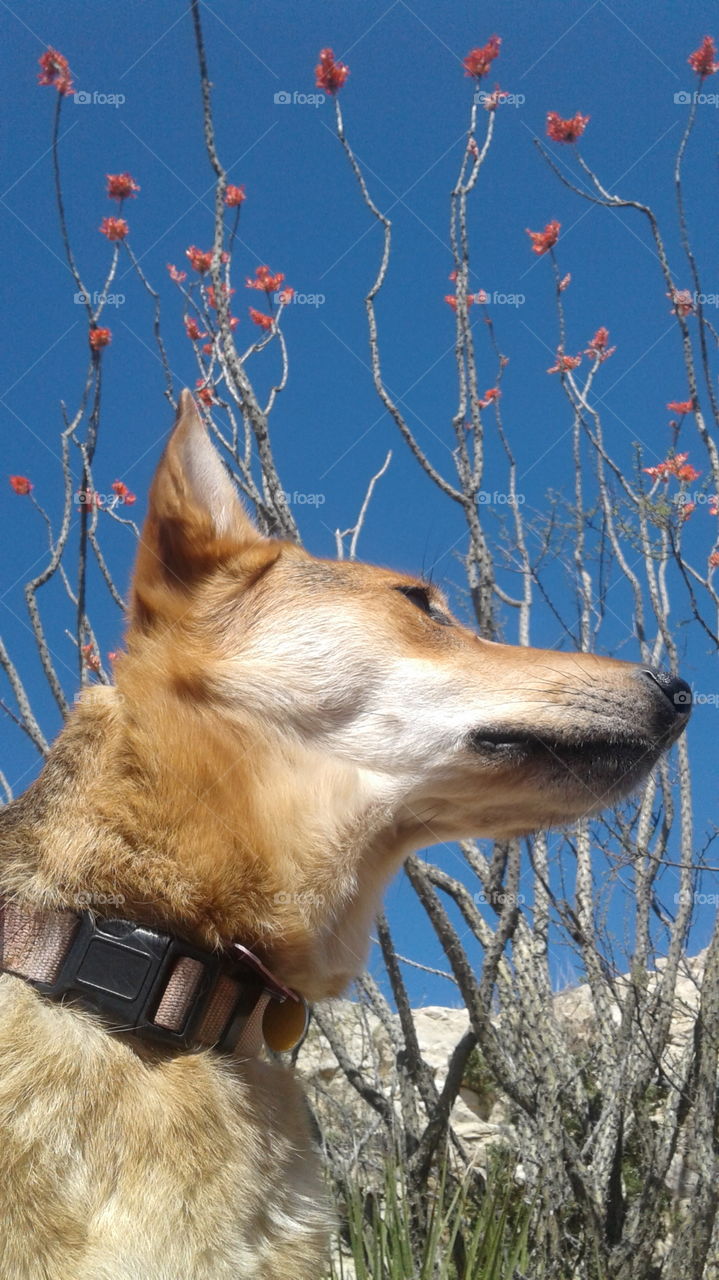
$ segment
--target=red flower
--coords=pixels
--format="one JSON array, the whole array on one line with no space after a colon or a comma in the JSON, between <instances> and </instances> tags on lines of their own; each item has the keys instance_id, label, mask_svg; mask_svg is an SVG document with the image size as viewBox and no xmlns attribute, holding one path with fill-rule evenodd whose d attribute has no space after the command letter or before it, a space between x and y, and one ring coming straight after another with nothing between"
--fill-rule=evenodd
<instances>
[{"instance_id":1,"label":"red flower","mask_svg":"<svg viewBox=\"0 0 719 1280\"><path fill-rule=\"evenodd\" d=\"M500 389L496 387L492 387L485 391L483 398L478 399L477 403L481 409L485 409L492 403L497 401L501 395Z\"/></svg>"},{"instance_id":2,"label":"red flower","mask_svg":"<svg viewBox=\"0 0 719 1280\"><path fill-rule=\"evenodd\" d=\"M581 353L573 357L564 354L561 347L557 349L556 364L546 371L549 373L564 372L572 370L579 366L582 358Z\"/></svg>"},{"instance_id":3,"label":"red flower","mask_svg":"<svg viewBox=\"0 0 719 1280\"><path fill-rule=\"evenodd\" d=\"M128 172L120 174L107 174L107 197L121 201L128 198L134 198L136 194L141 188Z\"/></svg>"},{"instance_id":4,"label":"red flower","mask_svg":"<svg viewBox=\"0 0 719 1280\"><path fill-rule=\"evenodd\" d=\"M316 87L324 90L331 95L335 95L344 84L350 72L348 67L344 64L335 62L332 48L323 48L319 55L320 60L315 69Z\"/></svg>"},{"instance_id":5,"label":"red flower","mask_svg":"<svg viewBox=\"0 0 719 1280\"><path fill-rule=\"evenodd\" d=\"M445 295L445 300L452 308L455 312L457 309L457 298L453 295ZM468 294L466 297L466 303L467 307L471 306L475 300L474 295Z\"/></svg>"},{"instance_id":6,"label":"red flower","mask_svg":"<svg viewBox=\"0 0 719 1280\"><path fill-rule=\"evenodd\" d=\"M207 332L200 332L197 320L193 317L189 316L184 316L184 322L187 336L192 342L197 341L207 336Z\"/></svg>"},{"instance_id":7,"label":"red flower","mask_svg":"<svg viewBox=\"0 0 719 1280\"><path fill-rule=\"evenodd\" d=\"M591 340L584 354L591 359L603 362L612 356L616 350L616 347L607 347L609 335L609 330L605 327L600 327Z\"/></svg>"},{"instance_id":8,"label":"red flower","mask_svg":"<svg viewBox=\"0 0 719 1280\"><path fill-rule=\"evenodd\" d=\"M228 207L237 207L241 205L246 198L245 190L243 186L228 184L225 191L225 205Z\"/></svg>"},{"instance_id":9,"label":"red flower","mask_svg":"<svg viewBox=\"0 0 719 1280\"><path fill-rule=\"evenodd\" d=\"M569 285L571 281L571 273L567 273L559 282L558 288L560 293L566 290Z\"/></svg>"},{"instance_id":10,"label":"red flower","mask_svg":"<svg viewBox=\"0 0 719 1280\"><path fill-rule=\"evenodd\" d=\"M112 337L111 332L109 328L96 327L90 330L89 335L89 342L92 350L96 352L109 345Z\"/></svg>"},{"instance_id":11,"label":"red flower","mask_svg":"<svg viewBox=\"0 0 719 1280\"><path fill-rule=\"evenodd\" d=\"M291 303L295 290L291 287L287 286L278 293L278 302L283 305Z\"/></svg>"},{"instance_id":12,"label":"red flower","mask_svg":"<svg viewBox=\"0 0 719 1280\"><path fill-rule=\"evenodd\" d=\"M719 566L719 551L715 551L710 554L708 560L709 566L713 568Z\"/></svg>"},{"instance_id":13,"label":"red flower","mask_svg":"<svg viewBox=\"0 0 719 1280\"><path fill-rule=\"evenodd\" d=\"M547 136L554 141L568 143L573 143L583 134L590 117L577 112L574 117L567 119L561 118L557 112L549 111L547 115Z\"/></svg>"},{"instance_id":14,"label":"red flower","mask_svg":"<svg viewBox=\"0 0 719 1280\"><path fill-rule=\"evenodd\" d=\"M681 414L685 414L691 411L693 407L693 403L691 399L683 402L668 402L666 406L668 410Z\"/></svg>"},{"instance_id":15,"label":"red flower","mask_svg":"<svg viewBox=\"0 0 719 1280\"><path fill-rule=\"evenodd\" d=\"M193 268L201 274L205 274L210 268L212 260L212 250L208 251L201 251L195 246L191 246L186 250L186 254Z\"/></svg>"},{"instance_id":16,"label":"red flower","mask_svg":"<svg viewBox=\"0 0 719 1280\"><path fill-rule=\"evenodd\" d=\"M269 267L265 265L256 268L256 280L246 278L246 287L264 291L269 294L276 291L285 279L284 273L280 273L272 274Z\"/></svg>"},{"instance_id":17,"label":"red flower","mask_svg":"<svg viewBox=\"0 0 719 1280\"><path fill-rule=\"evenodd\" d=\"M33 487L33 485L27 477L19 475L9 475L9 482L14 493L20 496L25 496L29 495Z\"/></svg>"},{"instance_id":18,"label":"red flower","mask_svg":"<svg viewBox=\"0 0 719 1280\"><path fill-rule=\"evenodd\" d=\"M126 484L119 479L111 483L111 488L118 498L118 501L126 505L133 505L136 501L136 495L130 491Z\"/></svg>"},{"instance_id":19,"label":"red flower","mask_svg":"<svg viewBox=\"0 0 719 1280\"><path fill-rule=\"evenodd\" d=\"M117 660L118 654L116 651L107 651L107 657L109 662L113 663Z\"/></svg>"},{"instance_id":20,"label":"red flower","mask_svg":"<svg viewBox=\"0 0 719 1280\"><path fill-rule=\"evenodd\" d=\"M39 59L41 70L38 76L38 84L45 86L53 85L61 95L68 95L74 92L71 73L68 61L63 55L53 48L49 48Z\"/></svg>"},{"instance_id":21,"label":"red flower","mask_svg":"<svg viewBox=\"0 0 719 1280\"><path fill-rule=\"evenodd\" d=\"M653 467L643 468L644 472L653 479L667 482L672 476L684 482L692 482L698 479L701 472L685 462L689 454L685 452L670 457Z\"/></svg>"},{"instance_id":22,"label":"red flower","mask_svg":"<svg viewBox=\"0 0 719 1280\"><path fill-rule=\"evenodd\" d=\"M680 518L682 522L686 522L691 516L696 508L696 503L690 502L682 505L680 512Z\"/></svg>"},{"instance_id":23,"label":"red flower","mask_svg":"<svg viewBox=\"0 0 719 1280\"><path fill-rule=\"evenodd\" d=\"M463 65L467 76L479 79L489 71L492 63L499 55L501 43L501 38L492 35L485 46L472 49L463 60Z\"/></svg>"},{"instance_id":24,"label":"red flower","mask_svg":"<svg viewBox=\"0 0 719 1280\"><path fill-rule=\"evenodd\" d=\"M684 317L694 312L694 300L691 291L686 289L676 290L666 294L672 301L673 307L673 311L680 316Z\"/></svg>"},{"instance_id":25,"label":"red flower","mask_svg":"<svg viewBox=\"0 0 719 1280\"><path fill-rule=\"evenodd\" d=\"M532 250L536 255L541 255L552 249L557 242L561 224L557 221L553 221L548 223L543 231L539 232L533 232L527 228L527 233L530 237L532 241Z\"/></svg>"},{"instance_id":26,"label":"red flower","mask_svg":"<svg viewBox=\"0 0 719 1280\"><path fill-rule=\"evenodd\" d=\"M712 516L719 516L719 495L712 495L709 500L709 514Z\"/></svg>"},{"instance_id":27,"label":"red flower","mask_svg":"<svg viewBox=\"0 0 719 1280\"><path fill-rule=\"evenodd\" d=\"M187 276L186 272L181 272L172 264L167 263L167 269L171 279L176 283L180 284L186 280Z\"/></svg>"},{"instance_id":28,"label":"red flower","mask_svg":"<svg viewBox=\"0 0 719 1280\"><path fill-rule=\"evenodd\" d=\"M95 672L99 672L101 667L100 658L91 642L82 646L82 653L86 664L89 669Z\"/></svg>"},{"instance_id":29,"label":"red flower","mask_svg":"<svg viewBox=\"0 0 719 1280\"><path fill-rule=\"evenodd\" d=\"M274 322L272 316L263 313L253 308L249 308L249 315L254 324L266 330L272 329Z\"/></svg>"},{"instance_id":30,"label":"red flower","mask_svg":"<svg viewBox=\"0 0 719 1280\"><path fill-rule=\"evenodd\" d=\"M196 383L197 393L197 397L208 407L217 402L214 395L214 386L202 379L198 379Z\"/></svg>"},{"instance_id":31,"label":"red flower","mask_svg":"<svg viewBox=\"0 0 719 1280\"><path fill-rule=\"evenodd\" d=\"M703 79L719 70L719 64L716 60L716 49L714 39L709 36L705 36L700 47L689 56L688 63L697 74Z\"/></svg>"},{"instance_id":32,"label":"red flower","mask_svg":"<svg viewBox=\"0 0 719 1280\"><path fill-rule=\"evenodd\" d=\"M129 227L127 222L123 218L109 217L104 217L99 229L102 234L106 235L109 241L123 241L129 232Z\"/></svg>"}]
</instances>

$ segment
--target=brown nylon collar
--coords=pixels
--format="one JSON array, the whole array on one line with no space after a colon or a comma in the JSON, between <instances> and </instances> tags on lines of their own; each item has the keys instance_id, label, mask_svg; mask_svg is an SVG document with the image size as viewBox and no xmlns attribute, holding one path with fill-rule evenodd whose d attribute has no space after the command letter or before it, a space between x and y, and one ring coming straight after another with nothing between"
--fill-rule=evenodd
<instances>
[{"instance_id":1,"label":"brown nylon collar","mask_svg":"<svg viewBox=\"0 0 719 1280\"><path fill-rule=\"evenodd\" d=\"M307 1007L304 999L283 985L248 948L235 943L220 953L201 949L175 936L133 921L96 919L90 912L48 911L26 908L0 898L0 970L24 979L51 999L76 1001L109 1019L116 1028L185 1048L213 1048L246 1056L256 1056L265 1044L278 1052L291 1048L301 1040L307 1025Z\"/></svg>"}]
</instances>

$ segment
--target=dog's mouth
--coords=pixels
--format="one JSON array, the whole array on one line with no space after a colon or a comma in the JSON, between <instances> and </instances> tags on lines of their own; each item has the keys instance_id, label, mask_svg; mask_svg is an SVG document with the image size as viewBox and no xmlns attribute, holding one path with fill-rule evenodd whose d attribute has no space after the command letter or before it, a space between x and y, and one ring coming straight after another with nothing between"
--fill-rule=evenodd
<instances>
[{"instance_id":1,"label":"dog's mouth","mask_svg":"<svg viewBox=\"0 0 719 1280\"><path fill-rule=\"evenodd\" d=\"M601 793L602 803L618 799L632 791L643 780L662 753L673 743L681 731L680 725L666 726L657 736L613 734L602 735L574 733L563 736L518 730L481 728L471 734L469 740L470 749L489 766L498 770L521 771L525 781L532 780L542 787L572 791Z\"/></svg>"}]
</instances>

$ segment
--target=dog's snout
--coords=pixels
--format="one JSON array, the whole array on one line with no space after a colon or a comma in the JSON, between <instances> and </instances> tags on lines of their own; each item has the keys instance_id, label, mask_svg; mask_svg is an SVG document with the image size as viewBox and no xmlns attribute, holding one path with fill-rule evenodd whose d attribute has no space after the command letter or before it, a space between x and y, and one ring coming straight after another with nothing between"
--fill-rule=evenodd
<instances>
[{"instance_id":1,"label":"dog's snout","mask_svg":"<svg viewBox=\"0 0 719 1280\"><path fill-rule=\"evenodd\" d=\"M692 707L692 692L690 686L680 677L665 671L660 671L649 668L641 670L641 675L654 683L661 691L672 705L676 713L688 715Z\"/></svg>"}]
</instances>

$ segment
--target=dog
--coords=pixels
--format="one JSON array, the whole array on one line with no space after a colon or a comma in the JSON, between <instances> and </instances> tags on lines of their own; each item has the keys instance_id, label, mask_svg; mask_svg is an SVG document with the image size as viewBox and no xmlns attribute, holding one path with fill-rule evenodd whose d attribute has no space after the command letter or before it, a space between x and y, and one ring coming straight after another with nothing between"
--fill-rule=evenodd
<instances>
[{"instance_id":1,"label":"dog","mask_svg":"<svg viewBox=\"0 0 719 1280\"><path fill-rule=\"evenodd\" d=\"M0 887L4 933L0 1004L0 1274L11 1280L320 1280L332 1221L302 1096L290 1072L263 1051L263 1044L292 1043L304 1024L304 1003L340 994L362 967L382 891L409 852L430 844L482 836L506 839L593 813L634 789L686 725L691 697L684 681L647 668L589 654L536 650L489 642L456 620L438 588L392 569L318 559L291 542L262 536L246 513L188 392L183 392L176 422L153 482L132 583L125 650L116 662L116 683L84 688L38 779L0 814ZM152 1015L144 972L163 994Z\"/></svg>"}]
</instances>

